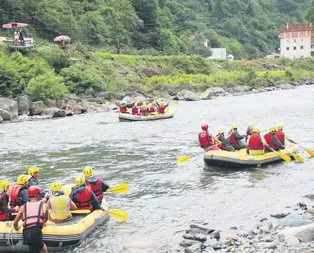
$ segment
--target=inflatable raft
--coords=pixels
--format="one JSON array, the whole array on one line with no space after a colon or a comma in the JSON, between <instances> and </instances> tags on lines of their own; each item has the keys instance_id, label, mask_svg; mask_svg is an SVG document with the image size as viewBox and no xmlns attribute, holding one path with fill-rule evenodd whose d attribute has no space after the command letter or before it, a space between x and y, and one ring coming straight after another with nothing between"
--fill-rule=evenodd
<instances>
[{"instance_id":1,"label":"inflatable raft","mask_svg":"<svg viewBox=\"0 0 314 253\"><path fill-rule=\"evenodd\" d=\"M146 116L137 115L133 115L128 113L119 113L119 115L118 117L120 121L147 121L165 119L171 118L173 117L175 113L174 112L171 108L166 108L165 113L159 114L161 113L150 114Z\"/></svg>"},{"instance_id":2,"label":"inflatable raft","mask_svg":"<svg viewBox=\"0 0 314 253\"><path fill-rule=\"evenodd\" d=\"M204 155L204 160L207 165L223 167L236 168L243 168L248 167L261 166L272 163L277 162L283 161L281 157L279 156L278 152L269 152L262 155L253 156L246 153L246 149L242 149L242 150L234 152L223 151L221 150L207 151ZM295 152L297 148L297 145L291 145L284 150L281 151L281 152L291 157L291 152Z\"/></svg>"},{"instance_id":3,"label":"inflatable raft","mask_svg":"<svg viewBox=\"0 0 314 253\"><path fill-rule=\"evenodd\" d=\"M73 215L72 220L62 223L55 224L55 223L48 221L43 229L43 239L48 248L48 252L59 252L62 250L79 244L88 236L100 225L104 223L109 217L108 212L101 210L95 210L89 214L81 215ZM28 246L23 245L22 230L23 230L21 221L21 227L19 231L15 231L12 225L12 220L7 222L0 222L0 252L28 252ZM102 208L107 209L108 208L105 200L103 198Z\"/></svg>"}]
</instances>

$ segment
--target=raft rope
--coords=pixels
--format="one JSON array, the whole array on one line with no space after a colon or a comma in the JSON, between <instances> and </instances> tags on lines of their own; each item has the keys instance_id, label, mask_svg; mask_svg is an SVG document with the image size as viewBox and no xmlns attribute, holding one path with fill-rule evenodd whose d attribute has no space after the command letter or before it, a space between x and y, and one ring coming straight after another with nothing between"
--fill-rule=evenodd
<instances>
[{"instance_id":1,"label":"raft rope","mask_svg":"<svg viewBox=\"0 0 314 253\"><path fill-rule=\"evenodd\" d=\"M14 250L15 245L14 247L13 236L13 230L14 228L13 223L14 222L10 221L8 222L8 226L12 227L11 228L8 238L8 245L12 247Z\"/></svg>"}]
</instances>

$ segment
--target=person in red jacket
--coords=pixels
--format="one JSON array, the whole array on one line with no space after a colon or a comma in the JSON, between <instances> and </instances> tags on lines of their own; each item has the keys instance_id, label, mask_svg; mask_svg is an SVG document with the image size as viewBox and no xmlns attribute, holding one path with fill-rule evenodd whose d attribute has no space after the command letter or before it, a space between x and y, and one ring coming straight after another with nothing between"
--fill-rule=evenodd
<instances>
[{"instance_id":1,"label":"person in red jacket","mask_svg":"<svg viewBox=\"0 0 314 253\"><path fill-rule=\"evenodd\" d=\"M264 139L260 134L260 129L254 126L253 133L249 138L247 142L247 153L251 155L260 155L264 153L264 146L268 146Z\"/></svg>"},{"instance_id":2,"label":"person in red jacket","mask_svg":"<svg viewBox=\"0 0 314 253\"><path fill-rule=\"evenodd\" d=\"M140 113L139 114L139 109L136 102L135 102L131 110L132 115L139 115Z\"/></svg>"},{"instance_id":3,"label":"person in red jacket","mask_svg":"<svg viewBox=\"0 0 314 253\"><path fill-rule=\"evenodd\" d=\"M279 124L277 127L276 136L282 145L285 147L285 140L287 140L295 144L298 144L295 141L290 138L283 132L283 128L284 128L282 124Z\"/></svg>"},{"instance_id":4,"label":"person in red jacket","mask_svg":"<svg viewBox=\"0 0 314 253\"><path fill-rule=\"evenodd\" d=\"M12 210L8 207L9 201L8 189L10 185L10 182L7 180L2 180L0 183L0 221L6 221L9 219L11 212L12 214ZM17 211L17 209L13 210L13 211Z\"/></svg>"},{"instance_id":5,"label":"person in red jacket","mask_svg":"<svg viewBox=\"0 0 314 253\"><path fill-rule=\"evenodd\" d=\"M17 178L17 184L14 185L11 190L10 195L10 205L11 209L14 209L23 205L29 200L27 188L28 179L26 175L19 175Z\"/></svg>"},{"instance_id":6,"label":"person in red jacket","mask_svg":"<svg viewBox=\"0 0 314 253\"><path fill-rule=\"evenodd\" d=\"M148 110L147 105L145 101L143 101L142 104L140 112L141 116L147 116L148 114Z\"/></svg>"},{"instance_id":7,"label":"person in red jacket","mask_svg":"<svg viewBox=\"0 0 314 253\"><path fill-rule=\"evenodd\" d=\"M229 132L228 139L229 137L229 143L233 146L235 150L239 150L245 148L246 148L246 145L240 141L246 137L244 135L240 135L237 130L238 129L237 125L234 124Z\"/></svg>"},{"instance_id":8,"label":"person in red jacket","mask_svg":"<svg viewBox=\"0 0 314 253\"><path fill-rule=\"evenodd\" d=\"M128 113L128 110L125 103L124 102L120 104L119 111L121 113Z\"/></svg>"},{"instance_id":9,"label":"person in red jacket","mask_svg":"<svg viewBox=\"0 0 314 253\"><path fill-rule=\"evenodd\" d=\"M96 196L96 197L101 205L101 203L104 195L103 193L107 191L110 188L108 184L105 182L98 176L93 175L93 171L92 167L86 166L83 171L85 179L86 184L89 186Z\"/></svg>"},{"instance_id":10,"label":"person in red jacket","mask_svg":"<svg viewBox=\"0 0 314 253\"><path fill-rule=\"evenodd\" d=\"M149 108L149 112L151 113L155 113L157 110L156 102L154 101L150 104Z\"/></svg>"},{"instance_id":11,"label":"person in red jacket","mask_svg":"<svg viewBox=\"0 0 314 253\"><path fill-rule=\"evenodd\" d=\"M164 100L161 100L160 103L156 102L157 106L158 112L162 114L165 113L165 109L168 107L169 103L165 103Z\"/></svg>"},{"instance_id":12,"label":"person in red jacket","mask_svg":"<svg viewBox=\"0 0 314 253\"><path fill-rule=\"evenodd\" d=\"M101 209L100 203L98 201L95 195L89 187L85 185L85 180L83 176L79 176L75 178L75 184L76 184L72 189L70 196L70 198L76 205L78 209L84 209L91 210Z\"/></svg>"},{"instance_id":13,"label":"person in red jacket","mask_svg":"<svg viewBox=\"0 0 314 253\"><path fill-rule=\"evenodd\" d=\"M221 146L221 142L217 139L217 137L208 132L208 124L202 124L201 126L202 132L199 133L198 137L199 145L203 148L205 152L209 150L219 150L221 149L217 146Z\"/></svg>"},{"instance_id":14,"label":"person in red jacket","mask_svg":"<svg viewBox=\"0 0 314 253\"><path fill-rule=\"evenodd\" d=\"M269 146L265 146L265 151L266 151L270 152L274 150L277 151L280 149L284 149L284 147L279 140L276 135L276 129L275 127L271 127L268 133L264 135L264 138L266 142Z\"/></svg>"}]
</instances>

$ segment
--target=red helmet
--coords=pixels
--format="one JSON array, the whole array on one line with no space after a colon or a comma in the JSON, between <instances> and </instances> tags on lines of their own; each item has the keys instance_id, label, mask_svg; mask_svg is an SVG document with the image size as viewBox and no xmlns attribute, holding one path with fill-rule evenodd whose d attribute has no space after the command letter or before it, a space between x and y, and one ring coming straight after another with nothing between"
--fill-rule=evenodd
<instances>
[{"instance_id":1,"label":"red helmet","mask_svg":"<svg viewBox=\"0 0 314 253\"><path fill-rule=\"evenodd\" d=\"M28 194L30 197L39 195L41 191L41 188L37 186L33 185L35 186L30 186L28 189Z\"/></svg>"},{"instance_id":2,"label":"red helmet","mask_svg":"<svg viewBox=\"0 0 314 253\"><path fill-rule=\"evenodd\" d=\"M205 123L201 125L202 130L206 131L208 128L208 124Z\"/></svg>"}]
</instances>

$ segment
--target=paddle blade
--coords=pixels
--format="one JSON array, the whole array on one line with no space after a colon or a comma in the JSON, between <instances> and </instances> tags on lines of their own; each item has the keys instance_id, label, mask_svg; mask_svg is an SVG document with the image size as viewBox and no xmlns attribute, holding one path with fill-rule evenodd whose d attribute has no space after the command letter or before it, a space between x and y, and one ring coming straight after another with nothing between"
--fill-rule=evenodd
<instances>
[{"instance_id":1,"label":"paddle blade","mask_svg":"<svg viewBox=\"0 0 314 253\"><path fill-rule=\"evenodd\" d=\"M185 155L187 156L181 156L177 158L177 163L178 165L182 165L189 161L191 157L190 155Z\"/></svg>"},{"instance_id":2,"label":"paddle blade","mask_svg":"<svg viewBox=\"0 0 314 253\"><path fill-rule=\"evenodd\" d=\"M288 163L291 161L291 158L287 155L281 152L278 152L279 156L285 161Z\"/></svg>"},{"instance_id":3,"label":"paddle blade","mask_svg":"<svg viewBox=\"0 0 314 253\"><path fill-rule=\"evenodd\" d=\"M112 218L116 219L120 221L125 222L128 220L128 213L122 210L118 209L109 209L111 210L106 210Z\"/></svg>"},{"instance_id":4,"label":"paddle blade","mask_svg":"<svg viewBox=\"0 0 314 253\"><path fill-rule=\"evenodd\" d=\"M179 105L181 104L177 101L173 101L171 102L175 105Z\"/></svg>"},{"instance_id":5,"label":"paddle blade","mask_svg":"<svg viewBox=\"0 0 314 253\"><path fill-rule=\"evenodd\" d=\"M129 185L127 183L124 183L117 185L110 188L108 191L114 193L120 193L127 192L129 188Z\"/></svg>"},{"instance_id":6,"label":"paddle blade","mask_svg":"<svg viewBox=\"0 0 314 253\"><path fill-rule=\"evenodd\" d=\"M81 209L82 210L77 209L79 210L71 210L71 213L74 214L88 214L92 211L89 210L85 210Z\"/></svg>"},{"instance_id":7,"label":"paddle blade","mask_svg":"<svg viewBox=\"0 0 314 253\"><path fill-rule=\"evenodd\" d=\"M301 156L295 153L291 153L291 154L295 160L299 162L300 163L304 163L304 158Z\"/></svg>"},{"instance_id":8,"label":"paddle blade","mask_svg":"<svg viewBox=\"0 0 314 253\"><path fill-rule=\"evenodd\" d=\"M314 157L314 151L307 149L304 150L308 153L310 157Z\"/></svg>"}]
</instances>

